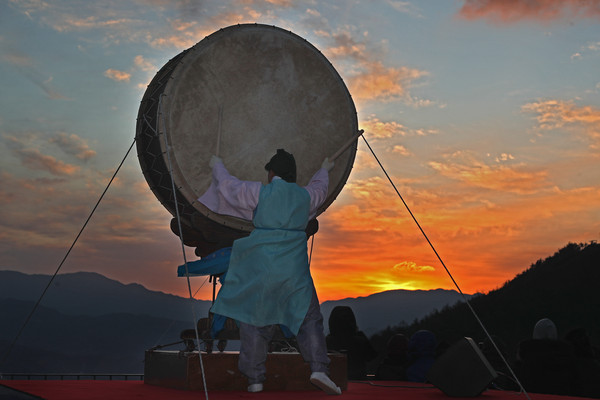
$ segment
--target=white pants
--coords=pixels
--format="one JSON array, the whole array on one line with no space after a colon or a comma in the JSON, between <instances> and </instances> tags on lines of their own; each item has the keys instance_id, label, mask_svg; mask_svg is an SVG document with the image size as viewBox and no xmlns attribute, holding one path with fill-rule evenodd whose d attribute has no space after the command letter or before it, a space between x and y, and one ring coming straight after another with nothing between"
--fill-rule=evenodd
<instances>
[{"instance_id":1,"label":"white pants","mask_svg":"<svg viewBox=\"0 0 600 400\"><path fill-rule=\"evenodd\" d=\"M270 325L262 327L258 327L240 322L239 327L241 344L238 368L248 379L249 384L262 383L265 379L267 354L270 342L278 325ZM296 337L300 353L305 361L309 363L312 372L321 372L328 373L330 361L328 357L323 327L323 320L316 292L313 287L313 295L306 315Z\"/></svg>"}]
</instances>

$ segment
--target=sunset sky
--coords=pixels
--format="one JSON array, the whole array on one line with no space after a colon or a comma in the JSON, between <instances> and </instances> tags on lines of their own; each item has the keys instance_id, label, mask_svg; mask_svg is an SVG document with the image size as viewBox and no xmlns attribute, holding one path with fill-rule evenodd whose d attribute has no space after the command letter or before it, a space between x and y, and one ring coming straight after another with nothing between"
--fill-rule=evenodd
<instances>
[{"instance_id":1,"label":"sunset sky","mask_svg":"<svg viewBox=\"0 0 600 400\"><path fill-rule=\"evenodd\" d=\"M170 59L217 30L238 23L260 23L284 28L308 40L329 59L345 82L357 107L359 127L464 293L488 292L568 243L600 239L600 0L333 1L251 0L198 1L194 0L7 0L0 3L0 269L53 275L134 138L137 113L143 93L156 72ZM321 301L361 296L392 289L454 289L454 285L361 138L352 174L338 198L319 219L320 229L314 240L311 269ZM151 192L143 176L134 148L60 272L93 271L125 283L138 282L150 289L187 296L187 281L176 276L176 267L184 262L179 239L169 230L170 215ZM203 277L191 278L198 299L210 299L212 289ZM186 249L188 260L194 260L193 249Z\"/></svg>"}]
</instances>

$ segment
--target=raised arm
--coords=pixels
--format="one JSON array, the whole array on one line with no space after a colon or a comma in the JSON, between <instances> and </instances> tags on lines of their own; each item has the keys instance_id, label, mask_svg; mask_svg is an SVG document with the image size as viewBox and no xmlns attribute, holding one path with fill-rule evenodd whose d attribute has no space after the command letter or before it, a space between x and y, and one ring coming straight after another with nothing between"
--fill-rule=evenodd
<instances>
[{"instance_id":1,"label":"raised arm","mask_svg":"<svg viewBox=\"0 0 600 400\"><path fill-rule=\"evenodd\" d=\"M253 212L257 205L261 186L260 182L243 181L233 176L228 172L220 158L213 156L210 161L210 165L212 169L212 181L209 188L198 200L213 212L220 214L228 215L248 220L252 220L253 216Z\"/></svg>"},{"instance_id":2,"label":"raised arm","mask_svg":"<svg viewBox=\"0 0 600 400\"><path fill-rule=\"evenodd\" d=\"M309 193L311 201L309 216L310 219L315 218L317 210L323 203L327 197L329 180L328 172L333 168L333 162L331 162L326 158L322 166L313 176L305 188Z\"/></svg>"},{"instance_id":3,"label":"raised arm","mask_svg":"<svg viewBox=\"0 0 600 400\"><path fill-rule=\"evenodd\" d=\"M252 211L257 207L261 186L261 182L247 181L243 181L231 175L226 168L221 160L219 159L213 163L213 178L215 181L217 190L221 198L225 200L231 208L236 209L243 212L248 213L250 221L252 218Z\"/></svg>"}]
</instances>

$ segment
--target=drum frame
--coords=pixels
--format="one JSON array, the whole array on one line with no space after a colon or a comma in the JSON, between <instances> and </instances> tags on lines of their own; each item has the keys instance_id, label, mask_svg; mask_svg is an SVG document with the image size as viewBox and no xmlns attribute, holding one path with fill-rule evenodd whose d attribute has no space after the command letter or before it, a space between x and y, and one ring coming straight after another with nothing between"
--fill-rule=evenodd
<instances>
[{"instance_id":1,"label":"drum frame","mask_svg":"<svg viewBox=\"0 0 600 400\"><path fill-rule=\"evenodd\" d=\"M174 167L171 161L168 126L163 99L167 89L178 69L185 68L186 57L209 42L217 40L233 31L263 29L280 34L288 35L291 39L300 41L324 60L332 75L338 79L342 89L347 95L351 128L348 132L348 139L358 131L356 111L350 95L340 76L328 60L310 43L291 32L272 26L257 24L242 24L221 29L208 36L194 46L182 52L168 61L155 75L143 96L138 113L136 132L136 143L139 163L145 178L151 190L164 207L175 217L178 215L182 222L187 226L202 232L205 239L217 243L213 236L225 236L227 243L233 238L246 236L253 228L251 221L230 216L216 214L197 201L198 193L189 190L186 182L178 182L182 178L173 177L172 172ZM331 186L327 198L317 211L317 215L321 214L335 199L348 179L355 158L356 143L349 148L345 160L341 157L338 162L346 163L341 179Z\"/></svg>"}]
</instances>

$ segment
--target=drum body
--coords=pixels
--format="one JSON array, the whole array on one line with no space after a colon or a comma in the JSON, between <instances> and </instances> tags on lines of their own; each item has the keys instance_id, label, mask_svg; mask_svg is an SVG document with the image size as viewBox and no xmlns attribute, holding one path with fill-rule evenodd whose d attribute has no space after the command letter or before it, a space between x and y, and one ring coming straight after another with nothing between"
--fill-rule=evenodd
<instances>
[{"instance_id":1,"label":"drum body","mask_svg":"<svg viewBox=\"0 0 600 400\"><path fill-rule=\"evenodd\" d=\"M295 155L297 166L297 183L303 187L320 167L324 158L332 155L358 131L356 111L349 93L341 78L326 58L312 45L295 34L276 27L256 24L244 24L221 29L171 59L156 75L145 92L138 113L136 139L139 162L151 190L173 216L179 215L185 226L181 231L200 232L203 239L221 247L224 242L247 235L253 228L251 221L214 213L197 200L209 188L212 177L209 161L212 155L218 154L231 174L242 180L261 181L266 184L267 176L264 166L279 147ZM355 158L356 148L356 143L338 157L330 175L329 194L317 214L322 213L336 198L348 178Z\"/></svg>"}]
</instances>

